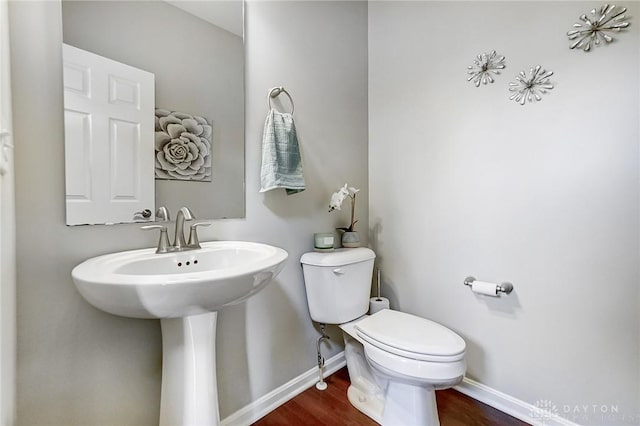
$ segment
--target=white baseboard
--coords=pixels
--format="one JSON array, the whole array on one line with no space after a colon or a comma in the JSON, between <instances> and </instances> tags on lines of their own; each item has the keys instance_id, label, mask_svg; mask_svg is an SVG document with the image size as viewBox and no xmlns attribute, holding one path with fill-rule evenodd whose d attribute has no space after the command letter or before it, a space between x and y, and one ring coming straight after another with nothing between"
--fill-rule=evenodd
<instances>
[{"instance_id":1,"label":"white baseboard","mask_svg":"<svg viewBox=\"0 0 640 426\"><path fill-rule=\"evenodd\" d=\"M462 383L454 388L458 391L468 396L531 425L540 426L580 426L554 413L544 410L540 407L535 406L508 395L466 377ZM243 426L250 425L315 384L318 379L318 369L314 367L225 418L221 422L221 426ZM346 365L344 352L340 352L325 362L324 377L329 376Z\"/></svg>"},{"instance_id":2,"label":"white baseboard","mask_svg":"<svg viewBox=\"0 0 640 426\"><path fill-rule=\"evenodd\" d=\"M220 421L222 426L239 426L250 425L283 404L312 386L318 381L318 368L314 367L239 410ZM344 352L340 352L331 358L325 361L324 377L329 376L347 364L344 356Z\"/></svg>"},{"instance_id":3,"label":"white baseboard","mask_svg":"<svg viewBox=\"0 0 640 426\"><path fill-rule=\"evenodd\" d=\"M454 388L456 390L470 397L486 404L494 408L531 425L540 426L577 426L579 425L555 413L543 409L544 407L535 406L501 392L466 377L462 383ZM548 401L540 401L544 403Z\"/></svg>"}]
</instances>

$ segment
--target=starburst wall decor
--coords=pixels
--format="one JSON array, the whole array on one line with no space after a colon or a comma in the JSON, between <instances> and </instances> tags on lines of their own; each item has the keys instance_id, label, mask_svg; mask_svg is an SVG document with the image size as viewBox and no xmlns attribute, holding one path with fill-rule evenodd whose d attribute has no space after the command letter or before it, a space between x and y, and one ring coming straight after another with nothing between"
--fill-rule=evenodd
<instances>
[{"instance_id":1,"label":"starburst wall decor","mask_svg":"<svg viewBox=\"0 0 640 426\"><path fill-rule=\"evenodd\" d=\"M514 100L522 105L528 102L540 101L542 99L541 95L546 93L549 90L553 89L553 85L550 85L549 78L554 72L543 70L539 64L535 68L531 68L528 77L523 70L515 77L516 82L509 82L509 91L513 93L509 99Z\"/></svg>"},{"instance_id":2,"label":"starburst wall decor","mask_svg":"<svg viewBox=\"0 0 640 426\"><path fill-rule=\"evenodd\" d=\"M499 70L504 69L505 67L505 56L498 57L495 50L489 54L485 53L478 55L474 61L473 65L468 66L468 73L470 76L467 80L474 83L477 88L481 84L493 83L494 80L491 74L500 74Z\"/></svg>"},{"instance_id":3,"label":"starburst wall decor","mask_svg":"<svg viewBox=\"0 0 640 426\"><path fill-rule=\"evenodd\" d=\"M627 8L610 4L603 4L602 6L594 8L588 13L582 14L574 25L574 29L566 32L570 42L570 49L581 49L587 52L598 46L611 43L615 40L613 34L622 32L630 26L629 19L626 15ZM510 100L513 100L521 105L541 101L543 95L554 88L549 78L555 74L538 65L529 70L528 75L524 70L515 76L515 80L509 83ZM504 56L499 56L494 49L489 53L484 53L477 55L472 64L467 67L468 81L478 87L482 84L494 83L494 76L499 75L506 66Z\"/></svg>"},{"instance_id":4,"label":"starburst wall decor","mask_svg":"<svg viewBox=\"0 0 640 426\"><path fill-rule=\"evenodd\" d=\"M579 17L580 22L575 23L573 27L577 29L567 32L568 40L577 40L569 46L571 49L582 48L586 52L590 51L592 46L598 46L603 39L606 43L610 43L615 39L609 33L619 32L629 26L629 22L626 22L624 14L627 9L623 7L618 8L614 5L604 4L600 9L595 8L591 10L591 17L584 14Z\"/></svg>"}]
</instances>

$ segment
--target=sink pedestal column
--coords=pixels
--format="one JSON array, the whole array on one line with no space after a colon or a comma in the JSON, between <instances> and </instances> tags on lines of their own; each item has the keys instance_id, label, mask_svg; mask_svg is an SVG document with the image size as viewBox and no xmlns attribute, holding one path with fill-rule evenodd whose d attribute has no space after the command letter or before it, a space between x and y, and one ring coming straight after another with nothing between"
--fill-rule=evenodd
<instances>
[{"instance_id":1,"label":"sink pedestal column","mask_svg":"<svg viewBox=\"0 0 640 426\"><path fill-rule=\"evenodd\" d=\"M160 426L181 426L202 425L215 426L220 424L216 375L215 350L217 311L180 318L161 319L163 355Z\"/></svg>"}]
</instances>

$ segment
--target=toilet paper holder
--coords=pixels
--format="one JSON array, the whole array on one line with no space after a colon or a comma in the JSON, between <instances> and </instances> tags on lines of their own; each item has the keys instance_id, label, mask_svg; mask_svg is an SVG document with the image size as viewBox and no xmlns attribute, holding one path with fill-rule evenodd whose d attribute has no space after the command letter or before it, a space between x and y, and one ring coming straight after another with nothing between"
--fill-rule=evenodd
<instances>
[{"instance_id":1,"label":"toilet paper holder","mask_svg":"<svg viewBox=\"0 0 640 426\"><path fill-rule=\"evenodd\" d=\"M510 294L513 290L513 284L509 282L504 282L500 284L496 284L496 289L498 293ZM464 285L471 287L474 281L476 281L476 278L472 276L467 276L464 281Z\"/></svg>"}]
</instances>

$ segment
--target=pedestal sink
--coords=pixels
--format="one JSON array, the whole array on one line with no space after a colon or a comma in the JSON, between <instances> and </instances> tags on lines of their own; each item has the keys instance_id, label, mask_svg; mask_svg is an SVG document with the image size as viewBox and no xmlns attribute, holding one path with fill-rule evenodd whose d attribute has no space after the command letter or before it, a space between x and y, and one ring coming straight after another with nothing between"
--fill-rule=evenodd
<instances>
[{"instance_id":1,"label":"pedestal sink","mask_svg":"<svg viewBox=\"0 0 640 426\"><path fill-rule=\"evenodd\" d=\"M220 423L218 407L215 360L215 339L217 312L222 307L238 303L264 288L282 269L288 256L287 252L279 248L260 243L233 241L204 242L201 249L174 253L156 254L154 249L132 250L91 258L75 267L72 272L73 281L83 297L95 307L111 314L133 318L155 318L161 320L163 347L163 363L160 425L216 425Z\"/></svg>"}]
</instances>

